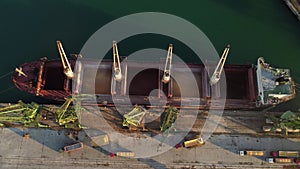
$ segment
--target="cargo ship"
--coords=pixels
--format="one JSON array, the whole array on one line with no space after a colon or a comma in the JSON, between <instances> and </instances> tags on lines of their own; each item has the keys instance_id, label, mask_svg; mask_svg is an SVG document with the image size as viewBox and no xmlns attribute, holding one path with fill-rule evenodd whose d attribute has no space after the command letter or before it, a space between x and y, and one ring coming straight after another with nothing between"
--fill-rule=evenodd
<instances>
[{"instance_id":1,"label":"cargo ship","mask_svg":"<svg viewBox=\"0 0 300 169\"><path fill-rule=\"evenodd\" d=\"M284 0L287 5L290 9L295 15L300 22L300 0Z\"/></svg>"},{"instance_id":2,"label":"cargo ship","mask_svg":"<svg viewBox=\"0 0 300 169\"><path fill-rule=\"evenodd\" d=\"M102 60L100 64L95 60L77 56L67 58L60 42L57 40L57 44L61 58L56 60L49 60L45 58L29 63L25 63L13 74L12 79L17 88L23 91L50 99L60 101L64 101L68 97L76 95L93 95L98 105L110 106L121 105L143 105L146 107L171 105L177 107L184 105L185 108L208 109L222 109L222 101L225 101L225 109L254 109L266 107L278 104L295 98L295 87L294 82L290 75L290 69L285 69L273 68L261 58L258 59L256 66L251 64L245 65L224 64L230 47L226 47L218 65L208 64L185 64L172 61L172 45L169 46L168 55L164 61L150 62L132 61L125 57L121 58L118 53L116 42L113 43L113 59L109 60ZM220 81L221 75L225 75L226 83L226 89L222 86ZM96 72L95 76L91 77L91 72ZM189 78L192 76L195 80L193 83ZM94 102L86 98L85 102Z\"/></svg>"}]
</instances>

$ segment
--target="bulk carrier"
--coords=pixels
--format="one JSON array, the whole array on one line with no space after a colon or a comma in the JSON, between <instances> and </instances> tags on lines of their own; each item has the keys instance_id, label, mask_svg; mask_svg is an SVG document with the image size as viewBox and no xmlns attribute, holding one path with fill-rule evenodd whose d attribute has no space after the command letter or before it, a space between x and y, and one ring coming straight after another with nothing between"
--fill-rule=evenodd
<instances>
[{"instance_id":1,"label":"bulk carrier","mask_svg":"<svg viewBox=\"0 0 300 169\"><path fill-rule=\"evenodd\" d=\"M202 64L187 64L172 62L172 45L169 46L168 54L164 62L146 62L132 61L119 57L116 42L113 43L113 60L102 60L100 64L94 60L76 56L72 58L67 58L60 41L56 41L61 58L56 60L49 60L45 58L29 63L25 63L13 74L12 79L17 88L21 90L35 95L58 101L64 101L68 97L80 94L96 96L97 104L107 106L135 104L146 106L144 107L171 105L177 107L183 105L187 108L207 109L212 108L216 109L221 108L221 102L225 100L225 109L253 109L266 107L293 99L295 96L295 91L294 82L290 75L290 69L285 69L273 68L261 58L258 59L256 66L250 64L246 65L242 65L224 64L230 47L226 47L218 65ZM226 89L222 88L220 79L223 70L226 78ZM195 89L190 87L196 85L191 83L188 74L192 74L197 84ZM96 72L96 76L90 77L91 72ZM142 70L134 76L131 75L140 70ZM211 107L212 102L217 103ZM220 99L220 107L217 105ZM225 94L222 91L226 90Z\"/></svg>"}]
</instances>

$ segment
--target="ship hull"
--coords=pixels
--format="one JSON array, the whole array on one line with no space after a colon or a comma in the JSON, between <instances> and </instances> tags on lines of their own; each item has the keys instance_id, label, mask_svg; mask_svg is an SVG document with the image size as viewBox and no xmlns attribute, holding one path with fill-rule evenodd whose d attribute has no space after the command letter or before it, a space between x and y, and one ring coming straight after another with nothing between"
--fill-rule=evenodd
<instances>
[{"instance_id":1,"label":"ship hull","mask_svg":"<svg viewBox=\"0 0 300 169\"><path fill-rule=\"evenodd\" d=\"M251 65L228 65L224 66L225 80L213 87L209 85L209 75L213 70L213 66L209 66L200 64L188 64L174 63L172 69L172 76L174 76L168 84L164 84L161 80L163 75L163 63L154 63L131 61L123 60L121 65L123 77L121 81L115 81L113 77L112 61L102 61L100 64L92 60L86 59L80 59L78 60L70 60L72 66L75 71L75 76L73 80L68 80L63 73L63 69L60 60L42 60L30 63L26 63L21 66L28 77L18 76L17 72L13 76L13 80L17 87L21 90L35 95L44 97L52 100L63 101L68 97L80 94L98 96L93 98L88 97L83 101L87 104L97 104L105 106L127 105L143 105L147 107L159 107L169 105L184 108L207 109L256 109L260 107L266 107L271 105L257 105L258 94L256 69ZM191 76L194 80L190 81ZM224 88L223 82L226 83Z\"/></svg>"}]
</instances>

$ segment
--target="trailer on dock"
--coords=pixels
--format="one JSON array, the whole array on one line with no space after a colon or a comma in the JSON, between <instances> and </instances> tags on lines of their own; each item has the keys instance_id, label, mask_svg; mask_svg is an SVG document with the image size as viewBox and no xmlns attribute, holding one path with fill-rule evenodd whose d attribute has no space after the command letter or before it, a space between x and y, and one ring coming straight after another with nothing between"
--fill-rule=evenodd
<instances>
[{"instance_id":1,"label":"trailer on dock","mask_svg":"<svg viewBox=\"0 0 300 169\"><path fill-rule=\"evenodd\" d=\"M271 154L273 157L299 157L299 151L272 151Z\"/></svg>"},{"instance_id":2,"label":"trailer on dock","mask_svg":"<svg viewBox=\"0 0 300 169\"><path fill-rule=\"evenodd\" d=\"M63 148L64 152L69 152L77 150L83 149L83 143L79 142L80 143L76 143L71 145L66 146Z\"/></svg>"},{"instance_id":3,"label":"trailer on dock","mask_svg":"<svg viewBox=\"0 0 300 169\"><path fill-rule=\"evenodd\" d=\"M246 156L244 155L251 156L264 156L265 155L265 151L239 151L239 155L242 156Z\"/></svg>"}]
</instances>

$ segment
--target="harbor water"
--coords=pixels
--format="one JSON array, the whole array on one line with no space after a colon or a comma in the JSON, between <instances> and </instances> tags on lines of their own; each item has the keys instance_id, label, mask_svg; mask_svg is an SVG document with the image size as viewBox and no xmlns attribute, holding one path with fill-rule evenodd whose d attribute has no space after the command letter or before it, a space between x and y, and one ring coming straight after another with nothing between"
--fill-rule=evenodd
<instances>
[{"instance_id":1,"label":"harbor water","mask_svg":"<svg viewBox=\"0 0 300 169\"><path fill-rule=\"evenodd\" d=\"M26 62L34 61L46 56L50 59L58 59L59 55L56 46L55 41L59 39L63 42L66 53L79 53L84 44L93 33L109 22L126 15L141 12L160 12L172 14L185 19L194 24L205 33L220 54L228 43L232 46L226 63L233 64L255 64L258 57L264 57L266 61L275 67L289 68L296 82L300 83L300 23L287 6L284 1L264 0L253 1L249 0L240 1L228 0L219 1L215 0L189 1L185 2L181 1L139 1L135 0L129 1L110 1L52 0L40 1L30 0L26 1L20 0L1 0L0 5L0 16L1 20L0 33L1 62L0 73L0 102L15 102L21 99L26 102L53 103L48 100L19 91L14 85L11 79L11 75L15 68ZM160 48L166 50L169 43L174 43L174 53L188 62L198 62L194 53L178 40L158 35L145 34L128 38L118 45L120 54L126 56L136 51L146 48ZM296 110L300 108L300 94L292 101L277 106L277 110ZM296 91L300 91L299 85ZM111 52L106 55L111 56Z\"/></svg>"}]
</instances>

